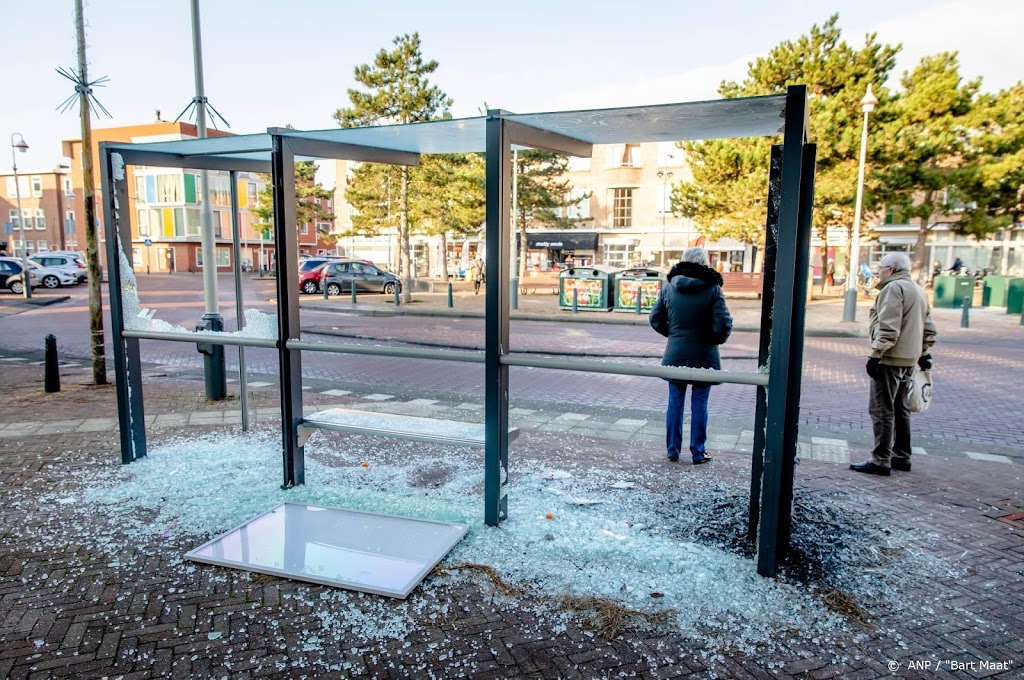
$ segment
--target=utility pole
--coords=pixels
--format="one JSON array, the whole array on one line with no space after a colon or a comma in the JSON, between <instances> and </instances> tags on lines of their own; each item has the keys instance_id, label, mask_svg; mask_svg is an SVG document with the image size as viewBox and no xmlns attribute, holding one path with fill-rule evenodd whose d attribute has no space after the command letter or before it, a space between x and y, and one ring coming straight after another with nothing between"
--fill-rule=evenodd
<instances>
[{"instance_id":1,"label":"utility pole","mask_svg":"<svg viewBox=\"0 0 1024 680\"><path fill-rule=\"evenodd\" d=\"M107 384L104 348L104 338L95 195L95 184L92 154L92 136L89 95L90 91L86 85L79 88L79 101L82 143L83 192L86 239L86 250L92 367L94 384L99 385ZM81 83L88 83L83 4L83 0L75 0L75 15L79 79ZM107 238L116 238L116 234L107 234Z\"/></svg>"},{"instance_id":2,"label":"utility pole","mask_svg":"<svg viewBox=\"0 0 1024 680\"><path fill-rule=\"evenodd\" d=\"M201 224L205 312L199 325L208 331L223 331L223 320L219 312L218 297L216 248L213 230L209 186L209 170L200 170L202 204L201 209ZM199 4L198 0L191 0L191 12L196 95L194 101L196 108L198 137L207 138L206 115L207 102L204 89ZM224 346L214 344L210 353L204 355L204 365L206 396L208 400L223 400L226 396L226 384Z\"/></svg>"}]
</instances>

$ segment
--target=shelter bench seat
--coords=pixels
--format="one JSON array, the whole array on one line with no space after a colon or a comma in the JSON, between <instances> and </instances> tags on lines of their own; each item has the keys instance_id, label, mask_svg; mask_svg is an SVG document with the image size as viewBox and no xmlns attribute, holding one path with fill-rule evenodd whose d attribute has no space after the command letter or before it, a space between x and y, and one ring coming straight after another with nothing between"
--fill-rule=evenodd
<instances>
[{"instance_id":1,"label":"shelter bench seat","mask_svg":"<svg viewBox=\"0 0 1024 680\"><path fill-rule=\"evenodd\" d=\"M346 432L414 441L481 448L485 447L485 429L483 424L468 423L441 419L339 408L318 412L304 419L299 426L299 445L303 446L313 430L318 429ZM509 428L509 443L519 436L519 428Z\"/></svg>"}]
</instances>

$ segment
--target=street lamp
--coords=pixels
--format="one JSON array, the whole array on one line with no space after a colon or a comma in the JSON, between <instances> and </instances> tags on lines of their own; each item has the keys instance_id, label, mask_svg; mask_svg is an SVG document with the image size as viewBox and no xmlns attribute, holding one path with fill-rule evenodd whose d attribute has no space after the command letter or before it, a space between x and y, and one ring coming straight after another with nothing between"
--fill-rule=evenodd
<instances>
[{"instance_id":1,"label":"street lamp","mask_svg":"<svg viewBox=\"0 0 1024 680\"><path fill-rule=\"evenodd\" d=\"M870 82L866 92L860 103L864 116L860 152L858 179L854 219L850 247L849 266L847 274L847 288L844 305L843 321L855 322L856 318L857 286L859 249L859 234L862 210L868 127L868 116L878 103L877 99L873 94Z\"/></svg>"},{"instance_id":2,"label":"street lamp","mask_svg":"<svg viewBox=\"0 0 1024 680\"><path fill-rule=\"evenodd\" d=\"M662 182L662 196L663 204L661 205L662 219L662 237L661 260L660 264L664 267L666 263L666 220L668 204L669 203L667 191L667 185L673 176L673 172L658 171L656 175Z\"/></svg>"},{"instance_id":3,"label":"street lamp","mask_svg":"<svg viewBox=\"0 0 1024 680\"><path fill-rule=\"evenodd\" d=\"M16 193L16 199L22 247L22 261L23 265L22 280L25 299L31 298L31 287L28 261L27 256L27 246L25 218L22 209L16 159L16 152L24 153L28 150L29 146L20 133L14 132L10 135L12 151L12 164ZM18 142L14 141L17 136Z\"/></svg>"}]
</instances>

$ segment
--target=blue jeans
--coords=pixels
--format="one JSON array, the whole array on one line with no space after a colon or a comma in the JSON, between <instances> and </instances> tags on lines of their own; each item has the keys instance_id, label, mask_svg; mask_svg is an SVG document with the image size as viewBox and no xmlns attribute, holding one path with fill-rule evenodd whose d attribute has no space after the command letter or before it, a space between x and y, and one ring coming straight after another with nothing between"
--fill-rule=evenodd
<instances>
[{"instance_id":1,"label":"blue jeans","mask_svg":"<svg viewBox=\"0 0 1024 680\"><path fill-rule=\"evenodd\" d=\"M669 397L666 415L666 442L668 459L678 460L682 445L682 432L686 392L687 386L669 382ZM701 387L692 386L690 441L690 453L694 461L702 460L705 455L705 444L707 436L708 408L709 396L711 385Z\"/></svg>"}]
</instances>

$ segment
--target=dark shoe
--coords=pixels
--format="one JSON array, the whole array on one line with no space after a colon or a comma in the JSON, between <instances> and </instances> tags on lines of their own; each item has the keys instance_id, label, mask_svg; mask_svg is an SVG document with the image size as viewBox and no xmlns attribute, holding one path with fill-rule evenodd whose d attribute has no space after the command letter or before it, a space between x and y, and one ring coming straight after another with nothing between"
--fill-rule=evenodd
<instances>
[{"instance_id":1,"label":"dark shoe","mask_svg":"<svg viewBox=\"0 0 1024 680\"><path fill-rule=\"evenodd\" d=\"M712 461L713 457L709 455L705 455L702 459L693 460L693 465L698 465L706 463Z\"/></svg>"},{"instance_id":2,"label":"dark shoe","mask_svg":"<svg viewBox=\"0 0 1024 680\"><path fill-rule=\"evenodd\" d=\"M668 456L667 459L670 462L678 462L679 459L678 456L672 457L673 456Z\"/></svg>"},{"instance_id":3,"label":"dark shoe","mask_svg":"<svg viewBox=\"0 0 1024 680\"><path fill-rule=\"evenodd\" d=\"M891 469L894 470L906 472L910 472L912 463L908 460L902 460L892 459L890 462Z\"/></svg>"},{"instance_id":4,"label":"dark shoe","mask_svg":"<svg viewBox=\"0 0 1024 680\"><path fill-rule=\"evenodd\" d=\"M870 461L865 461L864 463L858 464L852 464L848 467L853 471L882 476L890 476L891 474L890 468L877 465Z\"/></svg>"}]
</instances>

